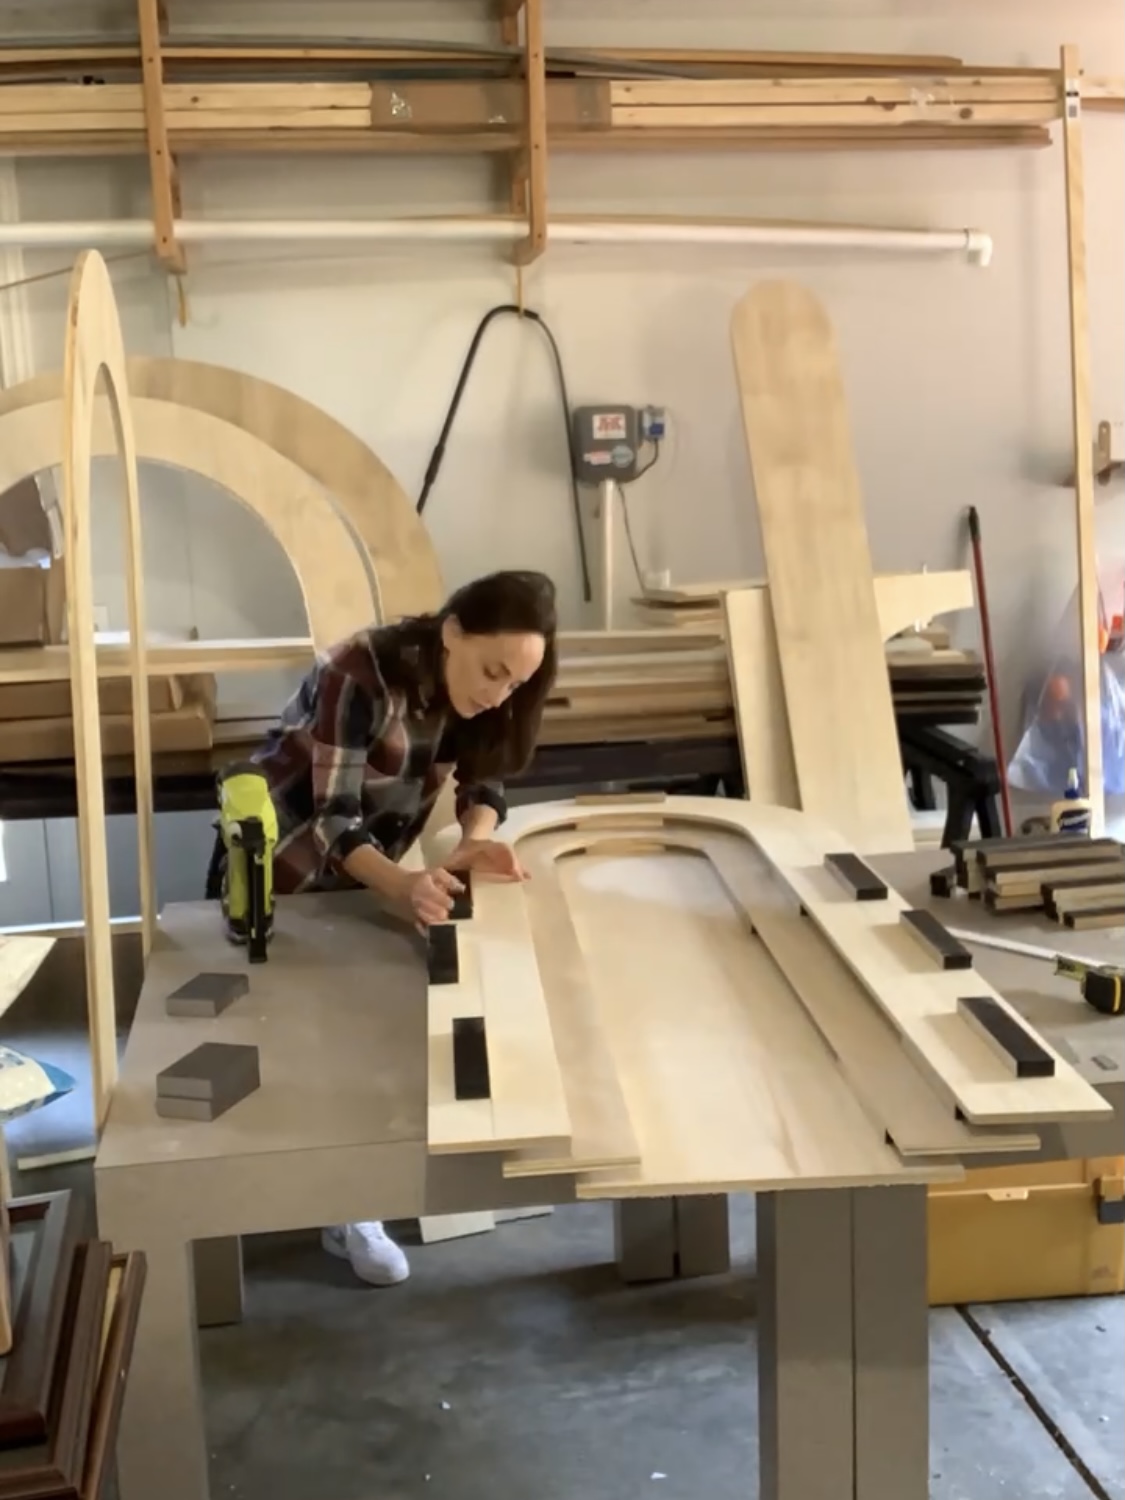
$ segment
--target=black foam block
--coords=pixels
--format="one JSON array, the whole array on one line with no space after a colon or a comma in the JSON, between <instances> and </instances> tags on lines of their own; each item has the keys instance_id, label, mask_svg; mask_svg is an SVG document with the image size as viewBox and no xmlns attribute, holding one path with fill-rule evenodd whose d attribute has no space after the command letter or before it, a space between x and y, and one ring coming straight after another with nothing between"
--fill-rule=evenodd
<instances>
[{"instance_id":1,"label":"black foam block","mask_svg":"<svg viewBox=\"0 0 1125 1500\"><path fill-rule=\"evenodd\" d=\"M969 996L959 998L959 1009L1019 1078L1045 1078L1055 1076L1055 1060L1026 1029L1016 1017L990 996Z\"/></svg>"},{"instance_id":2,"label":"black foam block","mask_svg":"<svg viewBox=\"0 0 1125 1500\"><path fill-rule=\"evenodd\" d=\"M824 862L826 867L846 886L851 890L858 901L886 900L888 895L888 887L875 872L854 853L845 852L827 855Z\"/></svg>"},{"instance_id":3,"label":"black foam block","mask_svg":"<svg viewBox=\"0 0 1125 1500\"><path fill-rule=\"evenodd\" d=\"M490 1080L485 1023L483 1016L454 1018L452 1025L453 1048L454 1086L455 1099L460 1100L490 1099Z\"/></svg>"},{"instance_id":4,"label":"black foam block","mask_svg":"<svg viewBox=\"0 0 1125 1500\"><path fill-rule=\"evenodd\" d=\"M941 922L930 911L915 909L902 912L901 919L921 944L934 958L942 969L949 970L972 969L973 961L970 951L947 931Z\"/></svg>"},{"instance_id":5,"label":"black foam block","mask_svg":"<svg viewBox=\"0 0 1125 1500\"><path fill-rule=\"evenodd\" d=\"M428 930L428 950L427 954L429 982L434 985L455 984L459 981L459 964L457 930L453 922L431 926Z\"/></svg>"}]
</instances>

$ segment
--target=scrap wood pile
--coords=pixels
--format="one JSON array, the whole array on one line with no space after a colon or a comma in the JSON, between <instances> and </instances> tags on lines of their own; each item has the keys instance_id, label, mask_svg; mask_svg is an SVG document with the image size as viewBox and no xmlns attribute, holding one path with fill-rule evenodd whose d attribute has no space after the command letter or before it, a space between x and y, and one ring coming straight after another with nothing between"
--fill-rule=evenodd
<instances>
[{"instance_id":1,"label":"scrap wood pile","mask_svg":"<svg viewBox=\"0 0 1125 1500\"><path fill-rule=\"evenodd\" d=\"M546 117L550 143L564 149L692 144L792 147L1040 146L1050 142L1049 124L1062 116L1058 70L977 67L947 55L547 48ZM519 146L527 121L522 48L389 40L215 37L172 33L162 47L164 117L171 144L178 150L508 150ZM6 149L95 153L145 150L146 122L138 41L127 36L94 44L57 38L32 39L0 49L0 142ZM1121 91L1114 80L1089 80L1089 104L1117 106Z\"/></svg>"},{"instance_id":2,"label":"scrap wood pile","mask_svg":"<svg viewBox=\"0 0 1125 1500\"><path fill-rule=\"evenodd\" d=\"M887 643L886 652L896 717L913 721L948 725L972 725L978 723L987 686L983 666L976 653L951 648L949 630L937 623L908 630ZM644 619L656 627L662 627L661 641L673 640L673 632L680 632L686 639L723 637L722 599L716 585L686 585L650 591L632 601ZM654 653L653 674L657 671L658 654ZM726 688L729 709L729 682Z\"/></svg>"},{"instance_id":3,"label":"scrap wood pile","mask_svg":"<svg viewBox=\"0 0 1125 1500\"><path fill-rule=\"evenodd\" d=\"M108 1242L81 1236L82 1204L68 1191L10 1201L0 1206L0 1382L0 1493L8 1500L69 1496L79 1500L108 1500L118 1430L145 1277L145 1259L141 1253L117 1254Z\"/></svg>"},{"instance_id":4,"label":"scrap wood pile","mask_svg":"<svg viewBox=\"0 0 1125 1500\"><path fill-rule=\"evenodd\" d=\"M70 760L74 750L74 728L69 680L36 680L37 664L46 652L65 651L65 647L32 648L5 651L0 658L0 765ZM216 709L216 679L207 673L179 676L152 676L149 680L152 743L154 753L166 754L209 750L213 744ZM103 678L99 685L103 754L108 759L133 755L131 685L127 678Z\"/></svg>"},{"instance_id":5,"label":"scrap wood pile","mask_svg":"<svg viewBox=\"0 0 1125 1500\"><path fill-rule=\"evenodd\" d=\"M1059 924L1073 930L1125 926L1125 845L1114 839L1057 834L1044 836L970 841L953 844L954 867L944 875L935 877L935 893L950 894L958 888L996 913L1042 911Z\"/></svg>"}]
</instances>

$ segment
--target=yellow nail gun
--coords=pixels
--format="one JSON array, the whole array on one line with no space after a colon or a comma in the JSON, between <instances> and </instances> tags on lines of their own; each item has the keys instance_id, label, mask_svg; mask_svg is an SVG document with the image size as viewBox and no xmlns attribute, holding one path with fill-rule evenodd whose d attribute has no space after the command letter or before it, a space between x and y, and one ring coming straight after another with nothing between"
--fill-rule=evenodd
<instances>
[{"instance_id":1,"label":"yellow nail gun","mask_svg":"<svg viewBox=\"0 0 1125 1500\"><path fill-rule=\"evenodd\" d=\"M227 854L220 895L227 936L234 942L247 945L249 962L265 962L273 925L273 858L278 836L277 815L265 776L255 764L247 762L231 764L218 774L219 810L218 829Z\"/></svg>"}]
</instances>

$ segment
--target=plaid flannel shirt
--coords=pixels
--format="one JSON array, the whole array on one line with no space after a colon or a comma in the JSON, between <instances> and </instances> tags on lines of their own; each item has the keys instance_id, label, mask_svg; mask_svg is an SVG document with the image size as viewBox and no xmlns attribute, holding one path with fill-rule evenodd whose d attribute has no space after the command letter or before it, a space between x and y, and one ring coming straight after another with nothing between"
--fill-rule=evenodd
<instances>
[{"instance_id":1,"label":"plaid flannel shirt","mask_svg":"<svg viewBox=\"0 0 1125 1500\"><path fill-rule=\"evenodd\" d=\"M457 817L476 804L491 805L503 822L507 811L500 783L464 784L457 772L457 720L450 709L440 679L440 639L438 622L422 619L366 630L328 650L281 713L280 723L253 758L267 777L280 824L273 874L278 895L354 886L341 863L356 848L368 844L397 861L417 838L449 774L457 779Z\"/></svg>"}]
</instances>

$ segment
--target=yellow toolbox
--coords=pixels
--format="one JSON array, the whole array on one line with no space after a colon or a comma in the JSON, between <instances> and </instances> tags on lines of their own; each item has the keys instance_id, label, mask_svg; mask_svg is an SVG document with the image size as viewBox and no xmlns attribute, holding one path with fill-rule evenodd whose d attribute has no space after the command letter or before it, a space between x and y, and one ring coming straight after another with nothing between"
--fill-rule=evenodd
<instances>
[{"instance_id":1,"label":"yellow toolbox","mask_svg":"<svg viewBox=\"0 0 1125 1500\"><path fill-rule=\"evenodd\" d=\"M1125 1291L1125 1155L967 1171L964 1182L930 1187L928 1205L929 1299L931 1306L1113 1294Z\"/></svg>"}]
</instances>

